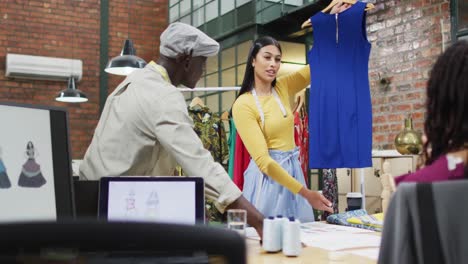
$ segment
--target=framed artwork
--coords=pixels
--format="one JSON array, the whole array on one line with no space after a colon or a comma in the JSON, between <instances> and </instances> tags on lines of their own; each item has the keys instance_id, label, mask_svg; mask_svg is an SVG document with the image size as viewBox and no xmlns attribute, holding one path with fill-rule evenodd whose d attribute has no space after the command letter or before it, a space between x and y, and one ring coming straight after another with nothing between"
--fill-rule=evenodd
<instances>
[{"instance_id":1,"label":"framed artwork","mask_svg":"<svg viewBox=\"0 0 468 264\"><path fill-rule=\"evenodd\" d=\"M0 103L0 213L0 222L32 221L39 220L54 220L74 217L74 209L70 151L68 137L68 122L67 111L61 108L4 103Z\"/></svg>"}]
</instances>

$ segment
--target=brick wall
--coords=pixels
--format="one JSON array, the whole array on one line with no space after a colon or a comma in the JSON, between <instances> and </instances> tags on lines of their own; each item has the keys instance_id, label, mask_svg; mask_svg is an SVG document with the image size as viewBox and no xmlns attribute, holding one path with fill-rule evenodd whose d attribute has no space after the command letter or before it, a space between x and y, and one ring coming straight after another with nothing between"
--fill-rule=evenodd
<instances>
[{"instance_id":1,"label":"brick wall","mask_svg":"<svg viewBox=\"0 0 468 264\"><path fill-rule=\"evenodd\" d=\"M413 0L409 1L385 0L376 0L376 8L369 12L367 20L368 30L368 38L372 45L370 64L371 89L373 109L373 149L392 149L394 138L403 127L403 121L408 113L412 113L414 125L417 130L423 131L423 127L425 108L425 90L429 71L440 53L450 41L450 1L434 0ZM385 77L390 78L391 84L387 87L379 84L379 80Z\"/></svg>"},{"instance_id":2,"label":"brick wall","mask_svg":"<svg viewBox=\"0 0 468 264\"><path fill-rule=\"evenodd\" d=\"M66 107L69 112L72 155L75 160L82 158L90 142L99 117L99 77L101 73L99 69L100 53L100 1L66 0L19 0L17 1L3 1L0 13L0 101L6 101L39 105L49 105ZM158 55L159 35L167 25L167 0L111 0L109 4L109 58L118 55L129 32L137 50L137 55L145 60L149 61ZM90 102L79 104L57 103L54 99L58 92L66 88L66 82L43 81L5 78L5 57L7 53L12 53L78 59L83 60L83 78L77 85L89 98ZM109 75L109 94L123 78Z\"/></svg>"}]
</instances>

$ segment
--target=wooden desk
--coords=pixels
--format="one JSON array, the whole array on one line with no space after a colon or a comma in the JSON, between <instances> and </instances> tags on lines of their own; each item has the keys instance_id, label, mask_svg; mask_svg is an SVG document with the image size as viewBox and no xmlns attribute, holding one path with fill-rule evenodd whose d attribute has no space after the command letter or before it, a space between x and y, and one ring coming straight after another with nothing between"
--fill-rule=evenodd
<instances>
[{"instance_id":1,"label":"wooden desk","mask_svg":"<svg viewBox=\"0 0 468 264\"><path fill-rule=\"evenodd\" d=\"M332 263L341 264L347 263L348 264L374 264L378 262L372 259L351 254L347 254L343 260L330 260L328 257L328 251L320 248L312 247L303 247L301 254L297 257L286 257L282 252L274 253L268 253L263 250L258 240L246 239L247 245L247 256L249 264L304 264L308 263L321 264L328 264Z\"/></svg>"}]
</instances>

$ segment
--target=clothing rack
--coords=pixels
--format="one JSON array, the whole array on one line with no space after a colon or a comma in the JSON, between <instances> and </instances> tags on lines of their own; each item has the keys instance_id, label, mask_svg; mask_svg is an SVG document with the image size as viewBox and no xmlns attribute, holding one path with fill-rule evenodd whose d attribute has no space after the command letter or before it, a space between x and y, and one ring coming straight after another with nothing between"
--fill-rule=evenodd
<instances>
[{"instance_id":1,"label":"clothing rack","mask_svg":"<svg viewBox=\"0 0 468 264\"><path fill-rule=\"evenodd\" d=\"M178 88L179 91L184 92L194 92L211 91L222 91L220 92L229 91L236 91L240 90L240 87L202 87L200 88L192 88L194 89L188 88Z\"/></svg>"}]
</instances>

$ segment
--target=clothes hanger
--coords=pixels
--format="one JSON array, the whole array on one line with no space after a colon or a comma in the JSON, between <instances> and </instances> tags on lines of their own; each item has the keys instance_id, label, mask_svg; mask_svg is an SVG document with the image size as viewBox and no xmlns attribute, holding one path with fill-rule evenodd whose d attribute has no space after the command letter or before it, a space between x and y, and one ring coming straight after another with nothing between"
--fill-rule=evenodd
<instances>
[{"instance_id":1,"label":"clothes hanger","mask_svg":"<svg viewBox=\"0 0 468 264\"><path fill-rule=\"evenodd\" d=\"M358 1L352 0L333 0L328 6L321 11L321 12L325 13L330 10L334 6L339 3L355 4ZM302 23L301 28L302 29L313 26L312 25L310 19L308 19ZM367 11L373 9L375 6L371 3L367 3L365 11Z\"/></svg>"},{"instance_id":2,"label":"clothes hanger","mask_svg":"<svg viewBox=\"0 0 468 264\"><path fill-rule=\"evenodd\" d=\"M205 107L205 105L202 99L198 97L194 97L191 102L189 106L191 107L189 108L192 108L196 106Z\"/></svg>"},{"instance_id":3,"label":"clothes hanger","mask_svg":"<svg viewBox=\"0 0 468 264\"><path fill-rule=\"evenodd\" d=\"M326 8L321 11L321 12L325 13L331 10L336 4L341 3L354 4L358 1L354 0L333 0ZM371 3L367 3L365 11L367 11L374 8L374 5Z\"/></svg>"}]
</instances>

